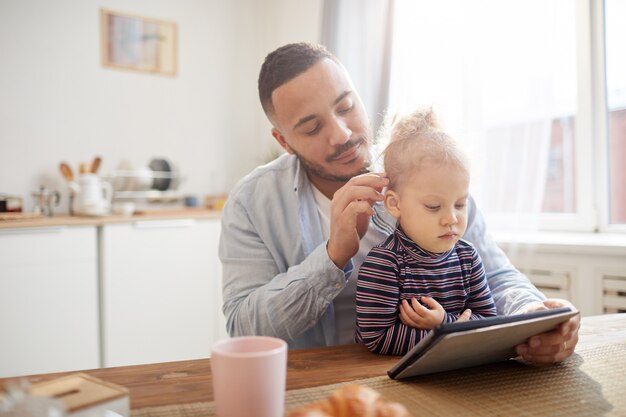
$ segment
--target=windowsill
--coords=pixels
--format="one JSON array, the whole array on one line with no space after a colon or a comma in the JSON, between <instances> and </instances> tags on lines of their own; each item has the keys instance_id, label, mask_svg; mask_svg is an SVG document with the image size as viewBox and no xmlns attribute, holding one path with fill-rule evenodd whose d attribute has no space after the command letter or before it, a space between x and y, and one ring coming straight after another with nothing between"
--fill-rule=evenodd
<instances>
[{"instance_id":1,"label":"windowsill","mask_svg":"<svg viewBox=\"0 0 626 417\"><path fill-rule=\"evenodd\" d=\"M626 256L626 234L610 233L554 232L535 232L500 230L491 230L492 236L499 246L505 248L516 247L522 247L538 249L547 252L561 252L590 254L594 253L606 255L621 255Z\"/></svg>"}]
</instances>

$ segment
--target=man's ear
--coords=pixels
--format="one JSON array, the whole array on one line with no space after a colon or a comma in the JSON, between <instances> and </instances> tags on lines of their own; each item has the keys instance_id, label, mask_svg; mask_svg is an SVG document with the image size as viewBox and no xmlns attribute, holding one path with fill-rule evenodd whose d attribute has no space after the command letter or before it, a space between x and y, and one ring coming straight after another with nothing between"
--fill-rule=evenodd
<instances>
[{"instance_id":1,"label":"man's ear","mask_svg":"<svg viewBox=\"0 0 626 417\"><path fill-rule=\"evenodd\" d=\"M391 190L387 190L384 197L384 203L385 207L390 214L397 220L400 216L400 202L399 195L395 191Z\"/></svg>"},{"instance_id":2,"label":"man's ear","mask_svg":"<svg viewBox=\"0 0 626 417\"><path fill-rule=\"evenodd\" d=\"M286 152L290 154L294 154L294 153L291 147L289 146L284 137L276 128L272 128L271 132L273 137L274 137L279 144Z\"/></svg>"}]
</instances>

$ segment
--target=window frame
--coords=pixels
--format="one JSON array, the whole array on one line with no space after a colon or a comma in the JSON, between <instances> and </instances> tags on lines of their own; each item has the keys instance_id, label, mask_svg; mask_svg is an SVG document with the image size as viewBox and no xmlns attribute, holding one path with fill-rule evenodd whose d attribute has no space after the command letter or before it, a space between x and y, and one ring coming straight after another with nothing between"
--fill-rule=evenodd
<instances>
[{"instance_id":1,"label":"window frame","mask_svg":"<svg viewBox=\"0 0 626 417\"><path fill-rule=\"evenodd\" d=\"M538 215L519 213L503 213L489 212L484 214L495 229L510 229L552 231L626 233L626 224L610 224L610 174L608 116L605 35L605 0L576 0L577 86L578 90L575 120L575 149L576 213L542 213ZM512 223L511 215L515 216L515 228L503 226Z\"/></svg>"},{"instance_id":2,"label":"window frame","mask_svg":"<svg viewBox=\"0 0 626 417\"><path fill-rule=\"evenodd\" d=\"M574 133L574 153L575 213L543 213L483 212L491 228L503 230L549 231L591 233L626 233L626 224L611 224L610 210L611 206L610 167L609 119L607 95L605 18L606 0L578 0L574 3L575 11L576 74L577 90Z\"/></svg>"},{"instance_id":3,"label":"window frame","mask_svg":"<svg viewBox=\"0 0 626 417\"><path fill-rule=\"evenodd\" d=\"M608 124L609 112L607 93L606 64L605 11L605 0L586 0L590 3L588 7L591 14L589 19L591 30L593 54L590 66L594 74L592 79L594 96L592 96L594 124L594 134L596 149L595 162L597 183L595 199L598 206L599 232L626 233L626 224L610 224L610 211L611 204L610 187L609 128Z\"/></svg>"}]
</instances>

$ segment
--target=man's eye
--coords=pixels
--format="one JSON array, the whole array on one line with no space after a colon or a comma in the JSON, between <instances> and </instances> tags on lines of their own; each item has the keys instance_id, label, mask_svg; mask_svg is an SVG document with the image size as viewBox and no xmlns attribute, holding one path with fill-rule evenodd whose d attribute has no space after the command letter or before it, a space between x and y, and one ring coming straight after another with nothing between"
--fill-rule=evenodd
<instances>
[{"instance_id":1,"label":"man's eye","mask_svg":"<svg viewBox=\"0 0 626 417\"><path fill-rule=\"evenodd\" d=\"M342 108L337 111L341 114L344 114L350 112L353 108L352 104L351 106Z\"/></svg>"},{"instance_id":2,"label":"man's eye","mask_svg":"<svg viewBox=\"0 0 626 417\"><path fill-rule=\"evenodd\" d=\"M306 135L311 136L317 134L320 130L320 126L318 123L314 128L310 130L305 132Z\"/></svg>"}]
</instances>

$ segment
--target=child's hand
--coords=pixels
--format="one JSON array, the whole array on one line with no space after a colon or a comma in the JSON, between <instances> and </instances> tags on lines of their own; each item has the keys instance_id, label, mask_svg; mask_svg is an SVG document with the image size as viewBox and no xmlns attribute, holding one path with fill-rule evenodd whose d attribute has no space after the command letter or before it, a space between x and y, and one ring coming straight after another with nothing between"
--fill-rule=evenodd
<instances>
[{"instance_id":1,"label":"child's hand","mask_svg":"<svg viewBox=\"0 0 626 417\"><path fill-rule=\"evenodd\" d=\"M445 310L438 302L431 297L421 296L420 301L427 305L427 307L423 306L416 298L411 298L410 303L406 300L402 300L399 307L400 311L400 320L407 326L425 330L430 330L442 323L445 317Z\"/></svg>"}]
</instances>

